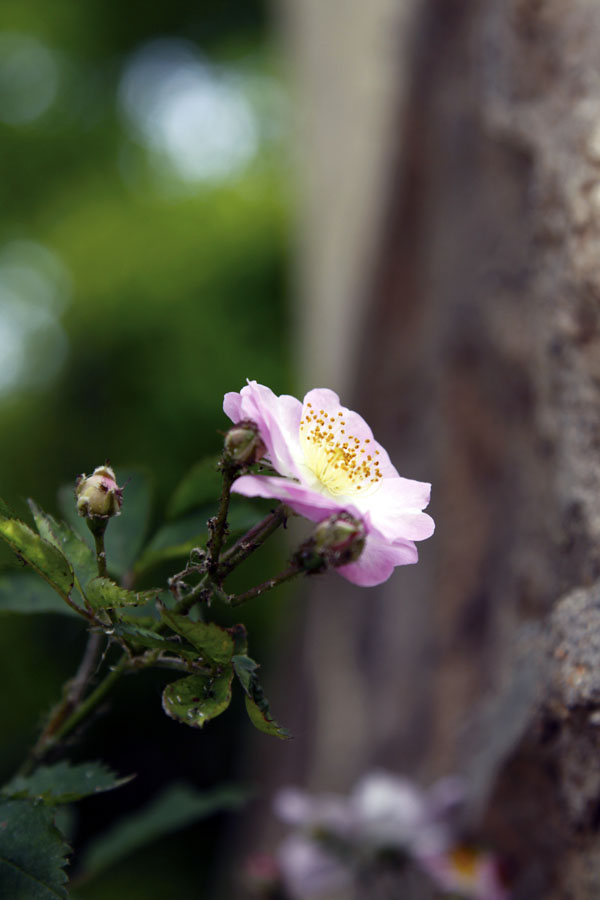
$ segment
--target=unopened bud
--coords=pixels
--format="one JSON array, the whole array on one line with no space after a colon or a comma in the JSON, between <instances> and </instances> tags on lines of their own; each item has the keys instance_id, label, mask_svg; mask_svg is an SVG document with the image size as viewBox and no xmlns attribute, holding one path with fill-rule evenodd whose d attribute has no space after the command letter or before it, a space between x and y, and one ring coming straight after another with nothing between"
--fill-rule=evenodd
<instances>
[{"instance_id":1,"label":"unopened bud","mask_svg":"<svg viewBox=\"0 0 600 900\"><path fill-rule=\"evenodd\" d=\"M335 567L347 565L358 560L364 548L366 537L365 527L362 521L353 517L348 513L343 511L332 515L318 524L315 529L312 536L303 544L297 553L295 558L298 563L307 573L320 573L330 566Z\"/></svg>"},{"instance_id":2,"label":"unopened bud","mask_svg":"<svg viewBox=\"0 0 600 900\"><path fill-rule=\"evenodd\" d=\"M119 515L122 502L122 489L118 486L113 469L108 464L96 468L90 476L81 475L77 481L76 488L77 508L79 515L89 518L107 518Z\"/></svg>"},{"instance_id":3,"label":"unopened bud","mask_svg":"<svg viewBox=\"0 0 600 900\"><path fill-rule=\"evenodd\" d=\"M225 451L231 461L244 465L251 464L260 460L266 454L266 448L262 440L257 426L253 421L243 420L235 425L227 432L224 443Z\"/></svg>"}]
</instances>

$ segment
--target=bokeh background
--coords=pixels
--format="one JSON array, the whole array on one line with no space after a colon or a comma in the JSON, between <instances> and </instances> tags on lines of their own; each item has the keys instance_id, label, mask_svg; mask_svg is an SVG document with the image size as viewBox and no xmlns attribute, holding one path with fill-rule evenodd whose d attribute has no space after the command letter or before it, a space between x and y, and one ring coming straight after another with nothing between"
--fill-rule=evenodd
<instances>
[{"instance_id":1,"label":"bokeh background","mask_svg":"<svg viewBox=\"0 0 600 900\"><path fill-rule=\"evenodd\" d=\"M88 801L69 829L79 851L124 812L138 811L176 778L202 790L227 783L255 789L242 814L220 815L177 832L76 889L79 900L217 900L241 896L240 876L247 853L277 846L270 798L285 782L346 793L363 773L379 766L429 785L438 776L462 772L469 790L463 831L499 851L523 900L598 896L599 731L593 719L600 695L594 625L600 564L600 334L599 73L600 21L590 0L305 0L121 4L108 0L4 0L0 19L0 495L22 512L29 494L57 513L57 489L109 457L118 473L132 472L130 508L146 473L152 485L147 535L172 507L172 494L189 466L220 447L221 396L253 377L281 393L328 385L363 414L403 475L431 482L436 537L420 546L420 562L366 593L332 573L252 605L244 615L274 710L296 737L286 745L250 731L237 704L202 733L175 724L160 712L161 676L124 680L107 714L94 721L73 754L102 757L136 780L116 793ZM83 630L67 617L0 616L0 778L11 774L82 652ZM251 582L280 563L282 544L242 573ZM165 579L169 568L156 565L147 580ZM0 548L0 564L15 571L16 561ZM406 897L431 897L427 885Z\"/></svg>"},{"instance_id":2,"label":"bokeh background","mask_svg":"<svg viewBox=\"0 0 600 900\"><path fill-rule=\"evenodd\" d=\"M90 3L21 1L3 4L0 14L0 140L3 168L0 230L0 493L23 514L28 495L56 514L58 487L109 458L118 472L143 470L153 489L147 531L150 535L181 477L198 460L219 450L226 421L221 410L222 396L252 377L282 393L295 387L290 348L291 101L287 65L264 2ZM95 722L74 754L79 758L105 758L121 772L139 773L116 805L98 797L69 828L79 851L121 811L137 810L175 779L202 788L251 781L245 714L236 706L207 734L176 727L160 710L161 678L124 686L110 714ZM0 623L1 721L0 776L8 776L24 755L48 708L76 667L85 639L78 622L51 614L37 617L2 616ZM229 821L224 817L155 844L78 892L81 899L227 896L231 862L223 852ZM258 612L256 653L266 655L277 607ZM17 563L2 549L0 559L11 570Z\"/></svg>"}]
</instances>

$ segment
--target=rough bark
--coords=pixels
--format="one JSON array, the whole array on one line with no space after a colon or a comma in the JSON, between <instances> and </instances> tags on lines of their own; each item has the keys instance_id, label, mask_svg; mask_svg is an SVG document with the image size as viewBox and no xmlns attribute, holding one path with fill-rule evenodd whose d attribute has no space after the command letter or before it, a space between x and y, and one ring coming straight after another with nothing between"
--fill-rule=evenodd
<instances>
[{"instance_id":1,"label":"rough bark","mask_svg":"<svg viewBox=\"0 0 600 900\"><path fill-rule=\"evenodd\" d=\"M371 744L371 756L386 762L394 755L425 777L459 769L471 776L473 828L506 857L516 897L591 898L600 895L600 716L600 457L600 18L597 5L585 0L432 0L426 6L414 67L413 95L404 132L409 137L398 160L380 262L374 279L357 398L402 471L434 480L436 581L400 598L402 614L387 602L399 582L378 592L382 618L370 631L399 635L406 621L410 638L401 640L406 720L386 742ZM373 693L393 655L372 639L363 669ZM399 692L396 684L384 692L381 709L388 708ZM433 564L427 552L420 567Z\"/></svg>"},{"instance_id":2,"label":"rough bark","mask_svg":"<svg viewBox=\"0 0 600 900\"><path fill-rule=\"evenodd\" d=\"M376 263L362 278L365 290L352 405L363 413L403 474L432 482L436 537L422 546L420 565L400 570L390 582L365 594L332 575L311 590L300 669L305 669L295 762L280 781L296 776L317 789L347 789L364 770L377 764L428 781L444 773L465 772L471 789L465 834L487 841L504 858L514 896L525 900L600 897L600 104L600 10L593 0L422 0L410 57L411 85L408 102L402 90L396 145ZM337 266L344 266L342 217L336 226ZM331 324L321 339L333 338Z\"/></svg>"}]
</instances>

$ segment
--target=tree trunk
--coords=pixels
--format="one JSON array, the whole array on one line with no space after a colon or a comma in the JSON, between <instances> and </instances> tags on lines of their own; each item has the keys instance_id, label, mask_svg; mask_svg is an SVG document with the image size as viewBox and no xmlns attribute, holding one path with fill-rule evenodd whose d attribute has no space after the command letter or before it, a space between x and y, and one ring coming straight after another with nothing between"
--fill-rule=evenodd
<instances>
[{"instance_id":1,"label":"tree trunk","mask_svg":"<svg viewBox=\"0 0 600 900\"><path fill-rule=\"evenodd\" d=\"M398 119L398 151L391 173L386 214L358 329L362 350L354 359L355 390L345 401L362 412L403 475L433 482L432 511L437 523L436 537L422 546L419 565L401 570L379 590L354 590L334 574L312 588L305 638L306 662L315 729L302 737L306 780L313 788L346 789L363 770L378 764L428 781L444 773L463 772L469 780L470 804L465 829L503 855L516 898L595 898L600 896L600 276L600 8L589 0L424 0L414 32L409 99Z\"/></svg>"}]
</instances>

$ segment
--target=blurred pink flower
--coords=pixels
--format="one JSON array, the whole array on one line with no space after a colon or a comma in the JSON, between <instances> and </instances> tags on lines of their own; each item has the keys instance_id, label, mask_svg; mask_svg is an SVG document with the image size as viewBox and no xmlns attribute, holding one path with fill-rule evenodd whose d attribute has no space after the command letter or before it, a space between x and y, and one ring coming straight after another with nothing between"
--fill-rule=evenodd
<instances>
[{"instance_id":1,"label":"blurred pink flower","mask_svg":"<svg viewBox=\"0 0 600 900\"><path fill-rule=\"evenodd\" d=\"M363 521L367 534L365 546L358 560L338 568L339 573L352 582L364 586L372 586L386 581L396 566L417 562L418 554L414 541L429 538L434 530L433 519L422 511L429 503L430 485L401 477L392 464L386 451L374 438L370 428L360 415L341 406L337 394L327 389L312 389L302 402L288 395L277 396L268 388L252 380L239 393L231 392L224 396L224 411L234 423L246 420L256 423L267 451L267 457L279 476L245 475L237 479L232 490L245 496L274 498L282 501L299 514L316 523L342 509Z\"/></svg>"}]
</instances>

